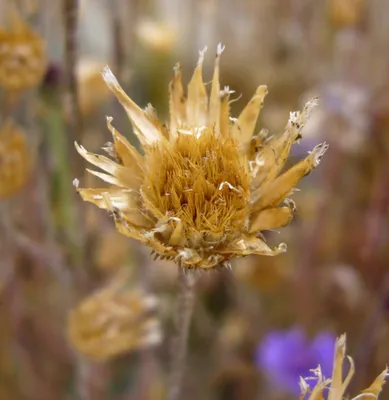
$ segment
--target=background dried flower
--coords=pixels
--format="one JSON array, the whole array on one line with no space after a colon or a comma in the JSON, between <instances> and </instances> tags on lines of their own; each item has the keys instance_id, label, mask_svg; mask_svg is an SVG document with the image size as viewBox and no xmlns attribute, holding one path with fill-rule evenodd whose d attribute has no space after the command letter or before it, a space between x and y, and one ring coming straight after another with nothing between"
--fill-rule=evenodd
<instances>
[{"instance_id":1,"label":"background dried flower","mask_svg":"<svg viewBox=\"0 0 389 400\"><path fill-rule=\"evenodd\" d=\"M158 319L153 314L157 305L157 299L151 295L146 293L142 290L130 287L127 270L121 270L110 284L94 293L82 301L69 315L68 328L69 339L74 347L83 354L95 360L104 360L129 351L159 344L161 340L161 332Z\"/></svg>"},{"instance_id":2,"label":"background dried flower","mask_svg":"<svg viewBox=\"0 0 389 400\"><path fill-rule=\"evenodd\" d=\"M22 18L16 11L11 14L9 19L7 28L0 29L0 86L10 92L24 90L38 85L44 76L46 68L46 51L44 39L26 22L22 20Z\"/></svg>"},{"instance_id":3,"label":"background dried flower","mask_svg":"<svg viewBox=\"0 0 389 400\"><path fill-rule=\"evenodd\" d=\"M11 120L8 120L0 126L0 199L15 195L26 184L31 172L33 160L33 153L27 141L26 133Z\"/></svg>"},{"instance_id":4,"label":"background dried flower","mask_svg":"<svg viewBox=\"0 0 389 400\"><path fill-rule=\"evenodd\" d=\"M217 43L226 44L219 81L236 91L229 100L230 115L237 116L250 100L257 83L266 83L270 89L254 132L266 127L272 135L282 131L291 111L301 109L308 99L318 95L318 105L302 132L303 140L293 146L281 173L305 156L316 144L327 140L331 148L317 171L301 181L292 196L298 207L291 222L285 227L262 232L271 248L280 242L288 243L288 252L276 257L249 257L233 260L232 269L216 268L206 274L197 272L196 294L182 384L184 400L211 399L241 399L292 400L299 396L285 392L281 394L255 363L258 344L275 330L298 325L311 341L322 331L346 332L349 351L355 361L355 374L347 392L355 395L371 384L389 360L388 298L389 218L389 89L388 59L389 37L389 0L298 0L224 0L78 0L4 0L0 2L0 24L4 33L12 29L8 9L17 7L29 29L34 28L45 44L49 69L42 87L10 93L0 86L0 127L10 118L29 144L21 146L34 154L27 183L0 201L0 399L25 400L79 399L108 400L167 398L171 345L176 326L173 316L180 267L168 259L156 260L149 256L150 248L115 231L111 214L81 201L71 183L76 176L86 188L110 188L91 174L83 175L83 161L74 148L74 139L94 153L108 140L103 115L115 116L114 125L144 157L138 140L121 109L99 75L100 63L110 65L126 93L143 109L150 101L157 110L160 122L169 121L168 83L174 61L181 60L183 82L188 82L200 48L207 44L211 50L203 62L204 82L207 94L213 90L211 80ZM99 363L68 345L67 314L96 288L105 287L106 278L124 266L131 268L130 290L141 287L145 293L155 293L163 304L161 320L166 340L156 347L148 347ZM91 84L75 78L86 60L92 68L86 68ZM84 86L88 106L77 110ZM151 22L143 38L138 29L145 20ZM14 175L24 168L24 161L9 169ZM379 398L387 399L389 389L386 384ZM162 232L155 232L154 237L161 241ZM8 143L2 136L0 147Z\"/></svg>"}]
</instances>

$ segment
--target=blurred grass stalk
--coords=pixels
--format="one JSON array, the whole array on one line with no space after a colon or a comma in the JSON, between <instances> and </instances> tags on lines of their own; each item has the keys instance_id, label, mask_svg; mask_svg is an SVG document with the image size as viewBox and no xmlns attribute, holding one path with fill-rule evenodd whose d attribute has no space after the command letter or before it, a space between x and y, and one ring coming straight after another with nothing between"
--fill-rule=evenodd
<instances>
[{"instance_id":1,"label":"blurred grass stalk","mask_svg":"<svg viewBox=\"0 0 389 400\"><path fill-rule=\"evenodd\" d=\"M67 124L66 132L62 132L62 126L57 125L58 141L61 145L54 149L57 157L63 157L60 170L60 189L64 197L61 202L62 214L66 218L67 238L72 250L73 266L80 270L85 268L85 227L83 215L78 209L74 191L71 182L71 173L81 177L83 172L82 163L77 157L73 171L68 160L75 141L82 142L83 127L82 118L79 107L79 98L78 83L76 71L78 59L78 26L79 0L62 0L65 34L64 53L65 76L64 107ZM91 398L88 381L90 377L91 367L89 362L85 362L76 355L76 387L80 399L87 400ZM54 114L52 122L61 122Z\"/></svg>"}]
</instances>

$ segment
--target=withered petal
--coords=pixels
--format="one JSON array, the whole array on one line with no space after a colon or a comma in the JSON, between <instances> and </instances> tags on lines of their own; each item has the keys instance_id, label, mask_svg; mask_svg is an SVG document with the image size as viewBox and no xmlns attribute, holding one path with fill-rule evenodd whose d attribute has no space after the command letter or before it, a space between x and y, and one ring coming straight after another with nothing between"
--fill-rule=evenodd
<instances>
[{"instance_id":1,"label":"withered petal","mask_svg":"<svg viewBox=\"0 0 389 400\"><path fill-rule=\"evenodd\" d=\"M216 54L212 84L210 97L209 104L209 109L208 124L211 125L215 124L215 129L218 133L219 129L220 119L220 108L221 104L220 99L220 56L224 50L224 46L220 43L218 44Z\"/></svg>"},{"instance_id":2,"label":"withered petal","mask_svg":"<svg viewBox=\"0 0 389 400\"><path fill-rule=\"evenodd\" d=\"M204 57L207 48L204 48L200 53L199 60L194 72L193 76L191 80L188 85L188 94L186 114L187 116L187 123L191 126L203 126L207 125L207 119L208 97L207 93L206 88L203 81L202 74L203 65Z\"/></svg>"},{"instance_id":3,"label":"withered petal","mask_svg":"<svg viewBox=\"0 0 389 400\"><path fill-rule=\"evenodd\" d=\"M139 153L134 146L132 146L129 142L111 123L113 119L112 117L106 117L107 122L107 126L111 133L113 137L115 145L115 149L117 153L119 159L125 167L131 167L133 172L136 174L140 174L143 169L143 157Z\"/></svg>"},{"instance_id":4,"label":"withered petal","mask_svg":"<svg viewBox=\"0 0 389 400\"><path fill-rule=\"evenodd\" d=\"M231 130L231 135L241 144L243 151L247 151L250 142L254 133L255 128L260 111L263 105L264 99L268 93L267 86L261 84L257 89L254 95L239 116L237 122L233 126Z\"/></svg>"},{"instance_id":5,"label":"withered petal","mask_svg":"<svg viewBox=\"0 0 389 400\"><path fill-rule=\"evenodd\" d=\"M275 229L288 225L293 218L294 210L290 207L284 206L282 207L265 209L256 213L252 216L250 224L249 233L257 232L262 230L266 230Z\"/></svg>"},{"instance_id":6,"label":"withered petal","mask_svg":"<svg viewBox=\"0 0 389 400\"><path fill-rule=\"evenodd\" d=\"M109 88L116 96L119 101L122 105L131 121L132 121L137 128L135 131L137 133L142 144L152 144L164 139L164 137L160 131L150 120L142 109L137 105L132 100L123 90L116 78L107 65L102 72L103 78Z\"/></svg>"},{"instance_id":7,"label":"withered petal","mask_svg":"<svg viewBox=\"0 0 389 400\"><path fill-rule=\"evenodd\" d=\"M308 157L298 163L282 174L274 180L255 190L252 194L252 212L262 210L266 208L273 208L280 204L284 200L299 181L318 165L322 156L328 148L328 146L325 142L315 147Z\"/></svg>"},{"instance_id":8,"label":"withered petal","mask_svg":"<svg viewBox=\"0 0 389 400\"><path fill-rule=\"evenodd\" d=\"M176 138L177 134L177 129L181 128L186 121L186 100L182 80L182 72L181 67L178 63L174 68L174 72L173 79L169 86L169 100L170 122L170 138L172 139Z\"/></svg>"}]
</instances>

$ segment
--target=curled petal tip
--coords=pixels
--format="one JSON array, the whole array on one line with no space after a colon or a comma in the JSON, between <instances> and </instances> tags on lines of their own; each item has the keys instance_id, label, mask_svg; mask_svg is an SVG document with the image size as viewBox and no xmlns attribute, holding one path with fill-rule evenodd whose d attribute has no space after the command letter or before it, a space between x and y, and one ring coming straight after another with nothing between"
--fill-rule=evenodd
<instances>
[{"instance_id":1,"label":"curled petal tip","mask_svg":"<svg viewBox=\"0 0 389 400\"><path fill-rule=\"evenodd\" d=\"M320 162L322 157L329 147L329 145L325 142L324 142L320 144L314 147L314 148L310 154L312 155L313 159L313 163L315 167L319 165Z\"/></svg>"},{"instance_id":2,"label":"curled petal tip","mask_svg":"<svg viewBox=\"0 0 389 400\"><path fill-rule=\"evenodd\" d=\"M106 66L105 66L102 72L102 76L105 82L108 86L112 86L116 87L119 86L118 80L117 80L115 76L112 72L108 65Z\"/></svg>"},{"instance_id":3,"label":"curled petal tip","mask_svg":"<svg viewBox=\"0 0 389 400\"><path fill-rule=\"evenodd\" d=\"M173 70L174 74L176 75L180 72L181 68L181 64L178 62L174 65Z\"/></svg>"},{"instance_id":4,"label":"curled petal tip","mask_svg":"<svg viewBox=\"0 0 389 400\"><path fill-rule=\"evenodd\" d=\"M221 57L219 56L222 54L225 49L225 45L224 45L221 43L220 42L217 46L217 57Z\"/></svg>"},{"instance_id":5,"label":"curled petal tip","mask_svg":"<svg viewBox=\"0 0 389 400\"><path fill-rule=\"evenodd\" d=\"M305 112L308 119L313 109L317 107L319 102L319 98L318 97L314 97L314 98L307 102L305 106Z\"/></svg>"},{"instance_id":6,"label":"curled petal tip","mask_svg":"<svg viewBox=\"0 0 389 400\"><path fill-rule=\"evenodd\" d=\"M199 58L198 62L197 66L198 65L202 64L204 60L205 54L207 52L208 48L206 45L202 50L199 51Z\"/></svg>"},{"instance_id":7,"label":"curled petal tip","mask_svg":"<svg viewBox=\"0 0 389 400\"><path fill-rule=\"evenodd\" d=\"M277 246L276 251L277 254L281 254L287 252L287 245L284 243L282 243Z\"/></svg>"}]
</instances>

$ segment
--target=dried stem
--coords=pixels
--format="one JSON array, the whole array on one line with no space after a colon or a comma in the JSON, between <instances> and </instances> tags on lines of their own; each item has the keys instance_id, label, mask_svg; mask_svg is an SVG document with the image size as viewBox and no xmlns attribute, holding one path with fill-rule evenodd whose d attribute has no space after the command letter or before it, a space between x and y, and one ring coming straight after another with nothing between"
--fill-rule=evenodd
<instances>
[{"instance_id":1,"label":"dried stem","mask_svg":"<svg viewBox=\"0 0 389 400\"><path fill-rule=\"evenodd\" d=\"M64 22L65 30L65 80L66 84L65 101L66 110L68 111L67 117L69 138L72 144L76 140L80 141L82 134L82 119L79 108L78 86L76 69L78 58L77 42L78 22L78 10L79 4L78 0L64 0L63 5Z\"/></svg>"},{"instance_id":2,"label":"dried stem","mask_svg":"<svg viewBox=\"0 0 389 400\"><path fill-rule=\"evenodd\" d=\"M175 318L175 327L176 333L172 343L172 358L170 382L169 395L169 400L178 400L180 396L184 374L186 356L187 354L189 330L193 312L195 297L195 289L196 277L192 271L187 271L180 267L178 280L179 286L179 294L177 300L177 306Z\"/></svg>"}]
</instances>

